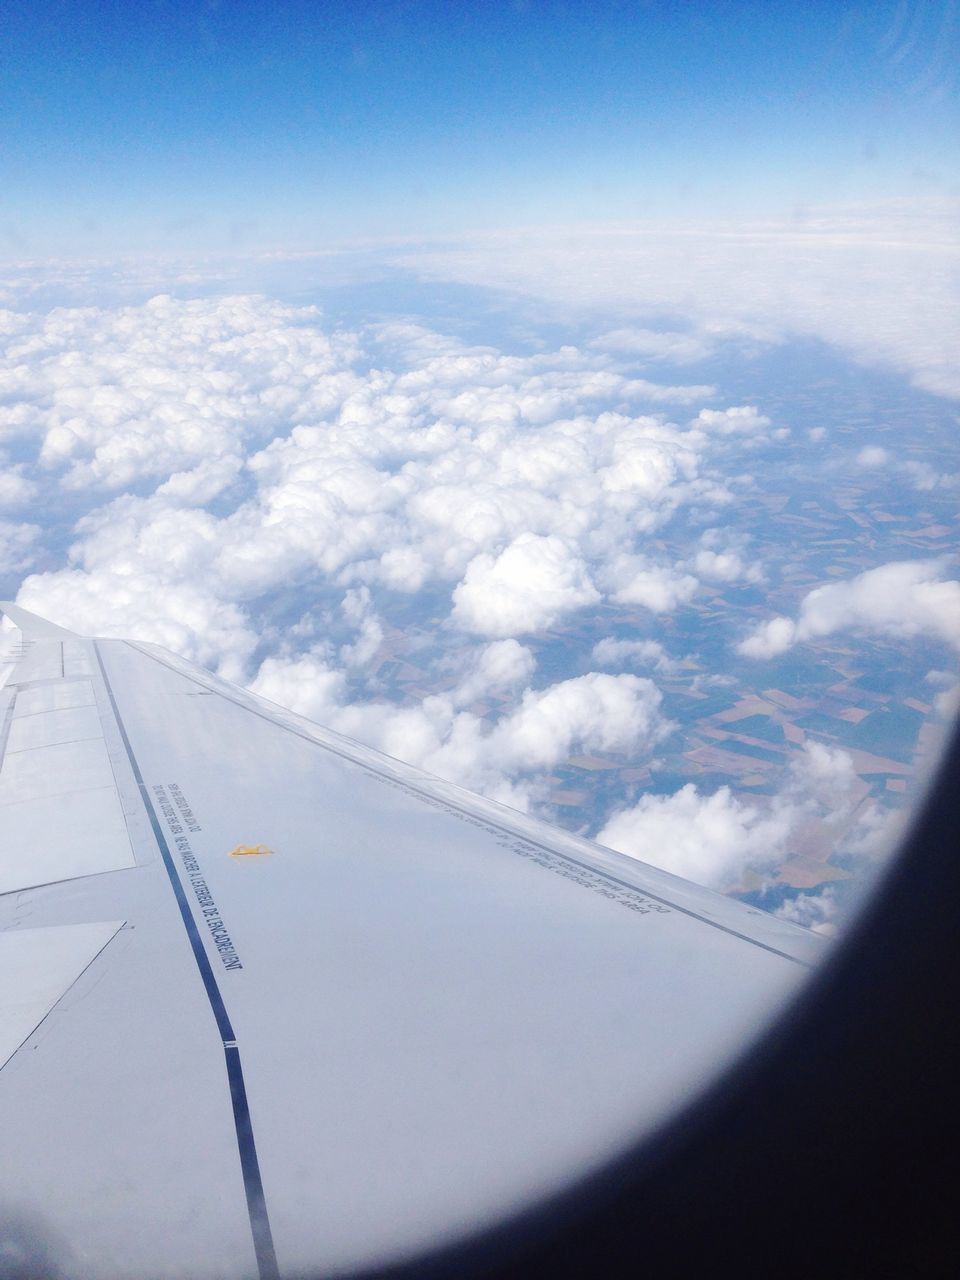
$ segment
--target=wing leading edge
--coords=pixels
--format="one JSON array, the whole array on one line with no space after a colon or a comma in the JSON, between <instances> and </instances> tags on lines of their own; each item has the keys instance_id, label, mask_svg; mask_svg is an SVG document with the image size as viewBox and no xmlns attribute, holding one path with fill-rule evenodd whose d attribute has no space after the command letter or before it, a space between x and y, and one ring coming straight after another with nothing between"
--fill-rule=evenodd
<instances>
[{"instance_id":1,"label":"wing leading edge","mask_svg":"<svg viewBox=\"0 0 960 1280\"><path fill-rule=\"evenodd\" d=\"M821 945L813 935L433 778L271 705L151 645L79 637L2 605L23 636L0 690L0 951L11 977L0 985L0 1125L5 1136L0 1213L51 1266L88 1277L241 1276L342 1272L421 1253L482 1228L562 1188L665 1120L717 1074L801 980Z\"/></svg>"}]
</instances>

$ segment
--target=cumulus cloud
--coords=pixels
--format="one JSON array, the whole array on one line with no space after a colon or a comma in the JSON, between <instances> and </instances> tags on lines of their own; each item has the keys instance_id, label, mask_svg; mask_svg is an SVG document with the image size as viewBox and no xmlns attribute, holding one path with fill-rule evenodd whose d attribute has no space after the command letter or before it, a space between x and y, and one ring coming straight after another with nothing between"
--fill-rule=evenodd
<instances>
[{"instance_id":1,"label":"cumulus cloud","mask_svg":"<svg viewBox=\"0 0 960 1280\"><path fill-rule=\"evenodd\" d=\"M420 590L429 574L429 567L423 555L412 546L388 548L379 558L377 577L385 586L408 593L414 593Z\"/></svg>"},{"instance_id":2,"label":"cumulus cloud","mask_svg":"<svg viewBox=\"0 0 960 1280\"><path fill-rule=\"evenodd\" d=\"M56 503L56 491L100 493L79 522L67 565L33 577L26 589L35 608L76 611L77 626L91 617L177 648L224 670L241 671L253 648L247 607L268 593L312 582L346 590L417 592L440 586L459 629L497 639L544 629L609 592L613 598L663 611L689 598L696 585L689 573L633 556L632 548L689 504L708 509L730 500L711 435L650 407L713 397L711 386L668 386L634 378L613 367L609 351L568 346L517 357L407 323L378 324L356 332L326 328L318 311L250 295L185 301L162 294L141 306L57 308L45 315L12 315L0 382L8 393L0 405L0 431L37 454L40 469L7 468L0 501L33 499L39 482L44 502ZM355 666L373 652L376 624L371 618L341 660ZM230 624L210 628L214 615Z\"/></svg>"},{"instance_id":3,"label":"cumulus cloud","mask_svg":"<svg viewBox=\"0 0 960 1280\"><path fill-rule=\"evenodd\" d=\"M328 724L347 696L348 686L344 673L331 667L325 657L315 651L294 657L273 656L263 659L255 678L249 686L253 692L320 724Z\"/></svg>"},{"instance_id":4,"label":"cumulus cloud","mask_svg":"<svg viewBox=\"0 0 960 1280\"><path fill-rule=\"evenodd\" d=\"M532 654L512 639L484 646L458 685L450 692L428 696L416 705L400 707L380 702L351 702L345 675L332 667L322 651L292 658L266 658L250 687L257 693L441 777L525 810L545 792L544 774L575 752L646 753L673 728L660 711L661 695L652 682L634 675L591 673L537 690L527 687L514 709L490 720L462 708L481 694L525 683L534 672Z\"/></svg>"},{"instance_id":5,"label":"cumulus cloud","mask_svg":"<svg viewBox=\"0 0 960 1280\"><path fill-rule=\"evenodd\" d=\"M748 657L768 658L780 655L796 644L847 629L909 639L925 634L960 649L960 582L942 577L947 563L941 559L918 561L891 562L846 581L836 581L814 589L803 598L798 618L777 617L757 627L738 647L738 651Z\"/></svg>"},{"instance_id":6,"label":"cumulus cloud","mask_svg":"<svg viewBox=\"0 0 960 1280\"><path fill-rule=\"evenodd\" d=\"M960 682L934 696L934 707L938 714L945 719L950 720L956 719L960 710Z\"/></svg>"},{"instance_id":7,"label":"cumulus cloud","mask_svg":"<svg viewBox=\"0 0 960 1280\"><path fill-rule=\"evenodd\" d=\"M34 558L36 544L41 531L38 525L0 520L0 572L11 573L21 572L30 566Z\"/></svg>"},{"instance_id":8,"label":"cumulus cloud","mask_svg":"<svg viewBox=\"0 0 960 1280\"><path fill-rule=\"evenodd\" d=\"M875 469L896 467L898 475L905 476L912 488L919 493L927 493L939 489L956 487L960 482L960 473L938 470L928 462L909 458L897 457L884 447L870 445L860 449L856 456L856 465L868 469Z\"/></svg>"},{"instance_id":9,"label":"cumulus cloud","mask_svg":"<svg viewBox=\"0 0 960 1280\"><path fill-rule=\"evenodd\" d=\"M736 882L746 867L772 867L782 860L792 827L788 812L764 813L760 808L737 799L726 785L709 795L702 795L692 783L669 796L646 795L632 808L615 813L596 835L598 842L696 882L723 889Z\"/></svg>"},{"instance_id":10,"label":"cumulus cloud","mask_svg":"<svg viewBox=\"0 0 960 1280\"><path fill-rule=\"evenodd\" d=\"M471 561L461 582L454 591L453 620L466 631L491 636L508 636L541 630L553 623L566 612L595 602L601 598L590 580L585 564L565 542L558 537L521 534L497 557L482 553Z\"/></svg>"},{"instance_id":11,"label":"cumulus cloud","mask_svg":"<svg viewBox=\"0 0 960 1280\"><path fill-rule=\"evenodd\" d=\"M5 466L0 471L0 508L15 508L22 507L34 500L37 493L37 487L24 473L26 469L21 465Z\"/></svg>"},{"instance_id":12,"label":"cumulus cloud","mask_svg":"<svg viewBox=\"0 0 960 1280\"><path fill-rule=\"evenodd\" d=\"M856 457L857 465L866 468L874 468L886 465L890 459L889 451L881 446L869 445L860 449Z\"/></svg>"},{"instance_id":13,"label":"cumulus cloud","mask_svg":"<svg viewBox=\"0 0 960 1280\"><path fill-rule=\"evenodd\" d=\"M249 620L241 608L212 596L201 584L184 579L155 581L134 568L126 573L94 574L72 569L25 578L16 602L32 612L84 634L106 637L135 638L153 642L203 665L236 682L245 680L247 662L255 650L258 638L249 625Z\"/></svg>"},{"instance_id":14,"label":"cumulus cloud","mask_svg":"<svg viewBox=\"0 0 960 1280\"><path fill-rule=\"evenodd\" d=\"M536 661L530 649L511 638L492 642L483 647L475 658L470 670L466 672L451 695L454 704L458 706L467 705L490 694L503 694L519 686L528 685L536 668Z\"/></svg>"},{"instance_id":15,"label":"cumulus cloud","mask_svg":"<svg viewBox=\"0 0 960 1280\"><path fill-rule=\"evenodd\" d=\"M650 680L635 675L590 673L581 677L561 682L542 691L527 691L516 710L498 725L491 737L492 744L499 757L522 769L551 766L563 759L575 748L588 751L626 752L641 744L659 740L670 728L659 716L661 695Z\"/></svg>"},{"instance_id":16,"label":"cumulus cloud","mask_svg":"<svg viewBox=\"0 0 960 1280\"><path fill-rule=\"evenodd\" d=\"M594 645L592 651L592 660L600 666L610 666L633 665L647 667L659 673L667 674L677 670L680 664L673 659L659 642L651 640L618 640L612 637L605 637Z\"/></svg>"},{"instance_id":17,"label":"cumulus cloud","mask_svg":"<svg viewBox=\"0 0 960 1280\"><path fill-rule=\"evenodd\" d=\"M161 294L142 306L115 308L54 308L36 325L24 326L7 345L0 373L0 389L9 393L0 407L0 438L35 437L42 465L61 474L64 487L120 489L147 477L186 473L214 456L239 460L244 441L268 438L281 424L326 412L357 382L348 366L357 353L355 338L322 332L315 308L293 308L262 298L240 297L183 301Z\"/></svg>"},{"instance_id":18,"label":"cumulus cloud","mask_svg":"<svg viewBox=\"0 0 960 1280\"><path fill-rule=\"evenodd\" d=\"M759 412L755 406L747 405L732 407L724 410L702 409L690 425L695 428L719 436L728 436L739 435L755 437L761 436L771 424L770 419Z\"/></svg>"},{"instance_id":19,"label":"cumulus cloud","mask_svg":"<svg viewBox=\"0 0 960 1280\"><path fill-rule=\"evenodd\" d=\"M798 639L798 629L796 623L788 618L781 616L769 620L758 627L738 645L737 651L747 657L764 659L778 656L791 648Z\"/></svg>"},{"instance_id":20,"label":"cumulus cloud","mask_svg":"<svg viewBox=\"0 0 960 1280\"><path fill-rule=\"evenodd\" d=\"M773 913L779 917L831 937L836 931L836 918L838 914L838 905L835 890L829 885L818 893L798 894L784 901Z\"/></svg>"},{"instance_id":21,"label":"cumulus cloud","mask_svg":"<svg viewBox=\"0 0 960 1280\"><path fill-rule=\"evenodd\" d=\"M763 570L759 563L749 561L747 557L747 538L736 536L722 529L714 528L704 531L700 539L700 545L689 565L701 579L722 583L731 583L742 579L754 583L763 581Z\"/></svg>"},{"instance_id":22,"label":"cumulus cloud","mask_svg":"<svg viewBox=\"0 0 960 1280\"><path fill-rule=\"evenodd\" d=\"M767 874L783 862L806 825L815 820L844 839L843 847L851 852L870 852L890 837L890 812L875 804L861 808L862 794L850 755L844 751L809 739L793 758L783 791L768 800L748 801L736 797L727 785L705 795L692 782L671 795L646 794L632 807L615 812L595 836L599 842L658 867L710 887L725 890L738 884L747 870Z\"/></svg>"},{"instance_id":23,"label":"cumulus cloud","mask_svg":"<svg viewBox=\"0 0 960 1280\"><path fill-rule=\"evenodd\" d=\"M612 599L622 604L639 604L655 613L670 612L691 599L697 590L698 582L696 578L673 567L652 562L646 556L617 556L606 568L601 578L603 585L610 591Z\"/></svg>"},{"instance_id":24,"label":"cumulus cloud","mask_svg":"<svg viewBox=\"0 0 960 1280\"><path fill-rule=\"evenodd\" d=\"M927 682L939 688L939 692L934 695L934 706L938 715L947 720L953 720L960 712L960 681L958 681L956 672L950 672L938 670L931 670L925 677Z\"/></svg>"},{"instance_id":25,"label":"cumulus cloud","mask_svg":"<svg viewBox=\"0 0 960 1280\"><path fill-rule=\"evenodd\" d=\"M342 646L340 653L341 660L347 665L353 667L363 667L370 663L380 649L384 636L383 627L380 619L372 605L369 588L362 586L346 593L341 607L345 617L358 631L357 638L350 644Z\"/></svg>"}]
</instances>

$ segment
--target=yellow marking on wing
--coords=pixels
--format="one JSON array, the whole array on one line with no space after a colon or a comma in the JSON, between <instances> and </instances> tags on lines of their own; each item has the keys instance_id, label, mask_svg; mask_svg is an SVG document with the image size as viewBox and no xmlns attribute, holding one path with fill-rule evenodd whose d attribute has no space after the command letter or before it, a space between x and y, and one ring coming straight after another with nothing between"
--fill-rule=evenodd
<instances>
[{"instance_id":1,"label":"yellow marking on wing","mask_svg":"<svg viewBox=\"0 0 960 1280\"><path fill-rule=\"evenodd\" d=\"M241 857L263 855L270 855L274 852L263 844L253 845L247 845L241 844L230 851L229 856L234 857Z\"/></svg>"}]
</instances>

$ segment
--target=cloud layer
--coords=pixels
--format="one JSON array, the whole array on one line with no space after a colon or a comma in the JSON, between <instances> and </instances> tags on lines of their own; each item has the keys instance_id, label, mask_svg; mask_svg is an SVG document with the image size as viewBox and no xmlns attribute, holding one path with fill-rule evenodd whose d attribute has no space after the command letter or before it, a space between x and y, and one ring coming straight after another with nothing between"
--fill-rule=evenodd
<instances>
[{"instance_id":1,"label":"cloud layer","mask_svg":"<svg viewBox=\"0 0 960 1280\"><path fill-rule=\"evenodd\" d=\"M956 200L898 200L831 210L797 211L795 218L732 224L701 222L678 227L647 223L489 233L397 255L397 260L429 277L498 286L576 310L604 310L607 315L682 315L694 324L691 333L655 333L644 328L612 327L596 344L658 360L673 349L671 358L691 362L732 344L782 342L797 335L810 335L869 365L891 367L932 393L960 399L956 352L960 347L957 273L960 254Z\"/></svg>"},{"instance_id":2,"label":"cloud layer","mask_svg":"<svg viewBox=\"0 0 960 1280\"><path fill-rule=\"evenodd\" d=\"M680 570L637 549L685 505L720 507L732 498L715 447L732 434L762 435L770 423L751 406L691 410L714 392L708 385L655 383L625 375L610 356L569 346L525 358L459 342L416 324L393 322L359 332L325 331L318 312L253 296L182 302L162 294L140 307L58 309L44 316L6 315L10 338L3 375L10 395L0 414L2 436L23 453L32 450L47 493L102 495L77 525L68 567L33 577L24 585L23 602L81 625L123 626L237 674L249 659L255 640L244 620L244 605L272 591L310 582L411 593L437 587L447 596L450 624L470 635L501 639L541 631L606 597L662 613L691 600L698 583L696 562ZM708 579L733 571L731 562L703 550L699 570Z\"/></svg>"},{"instance_id":3,"label":"cloud layer","mask_svg":"<svg viewBox=\"0 0 960 1280\"><path fill-rule=\"evenodd\" d=\"M250 293L0 312L4 351L0 366L0 573L26 577L18 597L24 606L80 630L150 638L303 713L445 777L522 808L566 805L569 822L638 857L728 890L748 872L769 876L809 823L849 814L855 787L849 756L814 743L784 752L779 790L762 799L693 783L658 794L659 753L673 753L677 699L687 699L684 715L726 681L736 642L745 658L773 658L804 642L846 633L905 642L921 637L960 649L960 587L943 555L910 560L870 550L878 564L862 573L832 565L830 581L795 571L806 551L754 518L773 495L767 482L788 452L815 468L831 443L826 428L789 423L755 391L754 359L799 331L819 334L867 359L890 359L921 383L951 393L937 346L912 347L872 315L856 339L841 336L846 294L816 303L832 251L824 238L807 240L809 279L785 289L782 315L746 257L770 264L773 240L730 242L710 268L697 237L661 241L680 286L664 329L636 321L640 303L667 307L654 244L623 235L611 255L599 240L552 284L542 274L563 247L548 236L525 264L499 242L499 269L506 282L555 297L607 300L573 345L547 326L498 345L463 340L417 319L334 324L317 309ZM944 501L950 474L921 459L902 460L891 445L838 446L831 456L862 484L878 484L898 465L912 487ZM724 395L712 374L736 356L738 395ZM603 818L577 810L589 788L603 799ZM763 620L744 638L737 603ZM618 795L602 784L603 770L624 771ZM489 245L467 254L466 275L484 261ZM723 292L742 266L747 294ZM953 696L945 682L930 699Z\"/></svg>"}]
</instances>

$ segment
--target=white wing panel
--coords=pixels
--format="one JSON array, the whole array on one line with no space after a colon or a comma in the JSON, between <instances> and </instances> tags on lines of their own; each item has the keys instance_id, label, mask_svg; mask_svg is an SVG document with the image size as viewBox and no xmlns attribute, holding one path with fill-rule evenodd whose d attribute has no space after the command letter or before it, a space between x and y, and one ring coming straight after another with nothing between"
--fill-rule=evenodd
<instances>
[{"instance_id":1,"label":"white wing panel","mask_svg":"<svg viewBox=\"0 0 960 1280\"><path fill-rule=\"evenodd\" d=\"M0 828L3 834L0 844L0 895L84 876L106 873L135 865L126 823L115 788L110 786L91 790L74 791L56 797L55 804L47 797L19 801L0 806Z\"/></svg>"},{"instance_id":2,"label":"white wing panel","mask_svg":"<svg viewBox=\"0 0 960 1280\"><path fill-rule=\"evenodd\" d=\"M21 930L0 933L0 1067L4 1066L76 980L122 926L122 921Z\"/></svg>"},{"instance_id":3,"label":"white wing panel","mask_svg":"<svg viewBox=\"0 0 960 1280\"><path fill-rule=\"evenodd\" d=\"M89 680L64 681L23 688L18 692L15 712L17 716L27 716L57 709L93 705L95 701L93 688Z\"/></svg>"},{"instance_id":4,"label":"white wing panel","mask_svg":"<svg viewBox=\"0 0 960 1280\"><path fill-rule=\"evenodd\" d=\"M59 796L67 792L102 788L113 785L113 774L102 737L90 740L41 747L33 750L7 753L0 771L0 806L25 799Z\"/></svg>"},{"instance_id":5,"label":"white wing panel","mask_svg":"<svg viewBox=\"0 0 960 1280\"><path fill-rule=\"evenodd\" d=\"M87 646L84 642L74 639L68 639L63 641L63 659L64 675L67 679L82 676L90 676L93 672Z\"/></svg>"},{"instance_id":6,"label":"white wing panel","mask_svg":"<svg viewBox=\"0 0 960 1280\"><path fill-rule=\"evenodd\" d=\"M19 705L15 710L7 745L7 754L25 750L103 737L99 717L96 706L89 705L37 713L25 716L19 714Z\"/></svg>"},{"instance_id":7,"label":"white wing panel","mask_svg":"<svg viewBox=\"0 0 960 1280\"><path fill-rule=\"evenodd\" d=\"M61 679L64 674L62 641L44 638L27 640L24 645L23 654L18 664L17 678L21 681L29 681Z\"/></svg>"}]
</instances>

